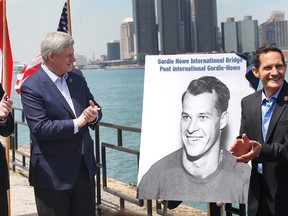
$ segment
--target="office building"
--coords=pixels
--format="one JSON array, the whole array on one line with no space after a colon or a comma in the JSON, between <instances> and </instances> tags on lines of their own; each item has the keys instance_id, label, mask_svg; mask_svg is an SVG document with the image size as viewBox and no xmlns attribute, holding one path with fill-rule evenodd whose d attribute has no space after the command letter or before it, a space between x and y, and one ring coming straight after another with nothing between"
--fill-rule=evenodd
<instances>
[{"instance_id":1,"label":"office building","mask_svg":"<svg viewBox=\"0 0 288 216\"><path fill-rule=\"evenodd\" d=\"M134 39L135 35L133 18L129 17L128 17L121 23L120 32L120 54L121 60L129 59L133 59L135 58L134 45Z\"/></svg>"},{"instance_id":2,"label":"office building","mask_svg":"<svg viewBox=\"0 0 288 216\"><path fill-rule=\"evenodd\" d=\"M176 54L183 53L192 52L191 35L191 0L157 0L157 8L159 36L160 52L162 54Z\"/></svg>"},{"instance_id":3,"label":"office building","mask_svg":"<svg viewBox=\"0 0 288 216\"><path fill-rule=\"evenodd\" d=\"M135 51L137 58L145 56L147 54L176 54L196 52L209 53L220 50L218 46L219 42L217 22L217 9L216 0L133 0L133 15L135 30ZM157 8L157 21L156 18L156 13L155 8Z\"/></svg>"},{"instance_id":4,"label":"office building","mask_svg":"<svg viewBox=\"0 0 288 216\"><path fill-rule=\"evenodd\" d=\"M118 41L111 41L107 43L107 54L108 60L120 60L120 42Z\"/></svg>"},{"instance_id":5,"label":"office building","mask_svg":"<svg viewBox=\"0 0 288 216\"><path fill-rule=\"evenodd\" d=\"M133 10L133 15L135 30L135 37L137 38L135 41L135 50L137 58L140 62L143 60L146 54L152 55L155 54L159 54L158 47L158 36L156 20L156 15L155 4L154 0L132 0Z\"/></svg>"},{"instance_id":6,"label":"office building","mask_svg":"<svg viewBox=\"0 0 288 216\"><path fill-rule=\"evenodd\" d=\"M240 21L237 22L237 34L238 48L238 52L242 53L247 52L255 51L259 46L259 40L258 21L256 20L252 20L252 16L246 16L245 15L244 20Z\"/></svg>"},{"instance_id":7,"label":"office building","mask_svg":"<svg viewBox=\"0 0 288 216\"><path fill-rule=\"evenodd\" d=\"M271 17L264 23L259 26L259 37L260 43L261 45L265 43L270 43L279 47L280 48L287 48L288 44L288 28L287 21L284 16L284 12L280 11L273 11Z\"/></svg>"},{"instance_id":8,"label":"office building","mask_svg":"<svg viewBox=\"0 0 288 216\"><path fill-rule=\"evenodd\" d=\"M217 16L217 9L216 0L192 0L192 29L191 27L192 35L192 46L195 52L207 52L218 51L218 39Z\"/></svg>"},{"instance_id":9,"label":"office building","mask_svg":"<svg viewBox=\"0 0 288 216\"><path fill-rule=\"evenodd\" d=\"M228 17L230 18L227 18L226 22L222 22L221 24L222 40L223 51L226 52L238 52L237 35L237 25L234 18L232 17Z\"/></svg>"},{"instance_id":10,"label":"office building","mask_svg":"<svg viewBox=\"0 0 288 216\"><path fill-rule=\"evenodd\" d=\"M256 20L252 20L252 16L246 16L245 15L244 20L235 22L235 19L232 17L227 18L227 21L221 23L222 38L223 50L225 52L236 52L241 53L255 51L259 46L259 40L258 21Z\"/></svg>"}]
</instances>

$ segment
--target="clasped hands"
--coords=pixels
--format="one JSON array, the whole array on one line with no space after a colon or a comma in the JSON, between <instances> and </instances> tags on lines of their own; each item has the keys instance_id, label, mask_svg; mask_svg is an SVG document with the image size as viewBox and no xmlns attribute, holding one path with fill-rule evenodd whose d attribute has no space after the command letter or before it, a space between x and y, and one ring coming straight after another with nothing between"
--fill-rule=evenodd
<instances>
[{"instance_id":1,"label":"clasped hands","mask_svg":"<svg viewBox=\"0 0 288 216\"><path fill-rule=\"evenodd\" d=\"M8 96L5 92L0 102L0 120L4 120L9 114L12 108L13 102Z\"/></svg>"},{"instance_id":2,"label":"clasped hands","mask_svg":"<svg viewBox=\"0 0 288 216\"><path fill-rule=\"evenodd\" d=\"M89 123L94 121L98 115L98 113L100 110L100 108L96 106L92 100L89 101L89 106L85 109L77 119L78 125L79 127L83 127L86 123Z\"/></svg>"},{"instance_id":3,"label":"clasped hands","mask_svg":"<svg viewBox=\"0 0 288 216\"><path fill-rule=\"evenodd\" d=\"M248 162L256 157L260 154L262 147L262 145L257 141L253 140L249 140L246 134L243 134L241 139L236 139L230 149L230 151L235 157L236 155L236 161L239 162Z\"/></svg>"}]
</instances>

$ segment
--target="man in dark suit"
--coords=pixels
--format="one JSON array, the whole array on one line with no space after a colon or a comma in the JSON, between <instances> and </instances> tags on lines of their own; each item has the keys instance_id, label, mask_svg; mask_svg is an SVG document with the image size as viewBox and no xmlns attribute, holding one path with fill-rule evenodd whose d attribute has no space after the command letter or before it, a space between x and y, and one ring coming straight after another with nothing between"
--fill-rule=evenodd
<instances>
[{"instance_id":1,"label":"man in dark suit","mask_svg":"<svg viewBox=\"0 0 288 216\"><path fill-rule=\"evenodd\" d=\"M257 50L254 57L254 66L252 70L254 75L261 80L264 88L242 99L241 104L242 111L240 131L240 136L235 141L230 150L235 155L238 162L247 162L252 160L252 167L249 190L248 201L248 216L280 216L287 215L288 191L288 95L288 85L285 80L286 68L285 59L281 50L274 46L268 45L264 45Z\"/></svg>"},{"instance_id":2,"label":"man in dark suit","mask_svg":"<svg viewBox=\"0 0 288 216\"><path fill-rule=\"evenodd\" d=\"M95 182L94 178L96 171L96 166L93 148L93 141L89 133L89 126L92 130L102 117L101 108L96 102L87 85L85 79L76 73L72 73L73 65L75 61L74 52L74 40L70 35L62 32L53 32L47 34L41 42L41 54L44 62L38 70L24 81L21 87L21 98L23 109L31 134L32 139L29 178L30 183L34 188L38 215L61 216L95 215Z\"/></svg>"},{"instance_id":3,"label":"man in dark suit","mask_svg":"<svg viewBox=\"0 0 288 216\"><path fill-rule=\"evenodd\" d=\"M12 132L14 128L14 121L12 116L10 112L12 108L13 103L12 101L7 95L4 91L1 84L0 85L0 99L1 97L0 106L0 135L5 137L9 136ZM7 216L8 214L7 190L9 189L9 179L8 168L6 159L5 154L5 150L0 142L0 215L3 216Z\"/></svg>"}]
</instances>

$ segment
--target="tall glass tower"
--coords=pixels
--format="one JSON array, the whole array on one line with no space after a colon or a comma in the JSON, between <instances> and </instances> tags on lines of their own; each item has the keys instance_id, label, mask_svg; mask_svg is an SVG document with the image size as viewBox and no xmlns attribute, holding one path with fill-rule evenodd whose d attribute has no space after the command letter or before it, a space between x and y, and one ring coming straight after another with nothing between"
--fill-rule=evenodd
<instances>
[{"instance_id":1,"label":"tall glass tower","mask_svg":"<svg viewBox=\"0 0 288 216\"><path fill-rule=\"evenodd\" d=\"M259 38L258 21L252 19L252 16L245 16L243 21L238 21L237 24L237 32L238 48L238 52L242 53L246 52L250 52L255 50L258 49L259 45Z\"/></svg>"},{"instance_id":2,"label":"tall glass tower","mask_svg":"<svg viewBox=\"0 0 288 216\"><path fill-rule=\"evenodd\" d=\"M136 47L136 53L138 60L142 58L147 54L151 55L155 55L159 54L158 47L158 37L156 19L155 3L154 0L134 0L132 1L133 5L133 14L135 30L136 42L135 49Z\"/></svg>"},{"instance_id":3,"label":"tall glass tower","mask_svg":"<svg viewBox=\"0 0 288 216\"><path fill-rule=\"evenodd\" d=\"M236 23L234 18L233 17L229 17L226 22L222 22L221 24L222 40L223 50L226 52L238 52L237 32L237 23Z\"/></svg>"},{"instance_id":4,"label":"tall glass tower","mask_svg":"<svg viewBox=\"0 0 288 216\"><path fill-rule=\"evenodd\" d=\"M196 52L207 52L218 51L218 38L217 15L217 9L216 0L192 0L192 33L193 38L192 38L194 50Z\"/></svg>"},{"instance_id":5,"label":"tall glass tower","mask_svg":"<svg viewBox=\"0 0 288 216\"><path fill-rule=\"evenodd\" d=\"M217 15L217 9L216 0L133 0L133 13L135 29L136 43L136 53L138 57L142 55L151 54L158 54L160 50L160 54L176 54L196 52L209 52L218 51L218 38ZM155 3L157 3L157 24L156 22L156 18Z\"/></svg>"},{"instance_id":6,"label":"tall glass tower","mask_svg":"<svg viewBox=\"0 0 288 216\"><path fill-rule=\"evenodd\" d=\"M191 52L192 51L191 36L191 0L157 0L157 8L159 36L160 48L160 54L175 54Z\"/></svg>"}]
</instances>

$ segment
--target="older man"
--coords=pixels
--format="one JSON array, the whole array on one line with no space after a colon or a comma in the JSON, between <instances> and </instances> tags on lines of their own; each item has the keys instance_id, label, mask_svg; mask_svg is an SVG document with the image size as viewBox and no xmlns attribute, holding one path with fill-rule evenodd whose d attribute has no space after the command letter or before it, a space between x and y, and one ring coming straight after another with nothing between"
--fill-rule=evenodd
<instances>
[{"instance_id":1,"label":"older man","mask_svg":"<svg viewBox=\"0 0 288 216\"><path fill-rule=\"evenodd\" d=\"M68 34L60 32L53 32L47 34L41 42L41 54L44 62L36 73L32 74L21 86L21 99L25 116L32 135L29 181L34 188L38 215L63 216L95 215L95 183L94 178L96 171L96 167L93 146L93 141L89 133L89 126L92 130L102 117L101 108L96 102L88 87L84 78L76 73L71 73L74 66L75 59L74 54L74 39Z\"/></svg>"}]
</instances>

